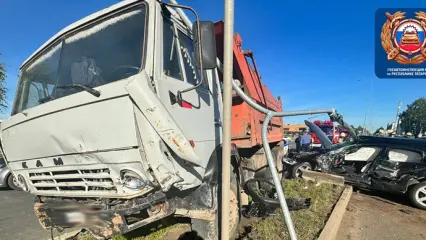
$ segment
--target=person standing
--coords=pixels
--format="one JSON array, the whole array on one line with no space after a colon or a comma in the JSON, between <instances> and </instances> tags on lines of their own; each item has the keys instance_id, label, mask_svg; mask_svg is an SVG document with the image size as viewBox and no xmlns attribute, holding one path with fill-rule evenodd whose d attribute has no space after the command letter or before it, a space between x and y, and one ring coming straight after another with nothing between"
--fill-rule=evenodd
<instances>
[{"instance_id":1,"label":"person standing","mask_svg":"<svg viewBox=\"0 0 426 240\"><path fill-rule=\"evenodd\" d=\"M301 151L306 152L309 150L309 146L311 143L311 138L307 131L305 130L303 133L303 134L300 141L301 145Z\"/></svg>"},{"instance_id":2,"label":"person standing","mask_svg":"<svg viewBox=\"0 0 426 240\"><path fill-rule=\"evenodd\" d=\"M298 134L298 135L295 140L296 148L296 152L300 152L301 148L301 141L300 143L301 139L301 134Z\"/></svg>"}]
</instances>

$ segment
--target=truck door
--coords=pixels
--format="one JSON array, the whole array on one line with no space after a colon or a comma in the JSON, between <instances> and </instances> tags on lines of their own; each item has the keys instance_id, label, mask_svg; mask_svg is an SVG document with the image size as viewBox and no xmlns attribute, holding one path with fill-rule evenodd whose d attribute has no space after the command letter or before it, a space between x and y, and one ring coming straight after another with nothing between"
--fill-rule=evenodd
<instances>
[{"instance_id":1,"label":"truck door","mask_svg":"<svg viewBox=\"0 0 426 240\"><path fill-rule=\"evenodd\" d=\"M177 103L175 99L177 92L191 87L197 84L200 80L200 72L196 67L195 63L193 42L191 38L191 34L180 25L164 15L157 25L160 31L156 31L158 41L156 41L156 59L154 79L158 87L156 89L162 102L182 131L188 140L193 141L194 145L194 150L200 159L205 159L206 163L214 149L220 142L220 117L217 93L217 88L215 82L211 81L202 84L199 88L182 94L183 104Z\"/></svg>"}]
</instances>

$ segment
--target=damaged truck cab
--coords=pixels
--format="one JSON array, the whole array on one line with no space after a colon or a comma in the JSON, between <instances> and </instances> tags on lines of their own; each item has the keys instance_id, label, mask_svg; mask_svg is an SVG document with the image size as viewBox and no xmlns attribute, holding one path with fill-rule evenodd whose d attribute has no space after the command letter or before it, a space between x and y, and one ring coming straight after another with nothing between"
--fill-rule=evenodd
<instances>
[{"instance_id":1,"label":"damaged truck cab","mask_svg":"<svg viewBox=\"0 0 426 240\"><path fill-rule=\"evenodd\" d=\"M193 87L200 79L200 71L196 66L191 29L187 28L173 10L153 0L142 1L124 1L82 19L59 32L42 46L22 65L11 117L2 123L2 146L8 164L24 190L38 196L35 206L35 211L43 227L70 226L77 223L89 225L92 232L105 237L128 231L173 213L191 215L191 210L198 210L199 218L213 218L212 214L201 209L216 209L213 195L217 184L213 176L217 166L216 152L220 144L220 126L213 123L221 118L215 70L207 70L203 73L208 79L196 90L183 93L181 103L174 98L179 91ZM70 211L59 211L63 205L69 206ZM174 191L184 196L178 200ZM197 187L197 191L184 192ZM200 196L193 197L201 190Z\"/></svg>"},{"instance_id":2,"label":"damaged truck cab","mask_svg":"<svg viewBox=\"0 0 426 240\"><path fill-rule=\"evenodd\" d=\"M194 45L194 32L172 8L163 3L153 0L139 1L132 0L121 2L82 19L70 25L51 38L22 64L11 116L1 124L2 136L1 145L7 164L17 179L22 189L36 195L35 212L43 228L80 226L89 229L94 235L106 238L116 234L127 232L172 214L191 218L193 227L203 239L217 238L217 203L221 149L221 105L220 77L216 68L207 67L199 69L204 57L216 60L215 40L208 39L209 32L215 35L213 23L205 22L200 33L208 34L199 38L213 46ZM241 152L233 144L232 151L234 168L231 175L231 227L230 231L235 232L239 217L238 213L241 176L239 162ZM252 132L261 125L261 116L254 115L257 120L244 127L244 136L234 138L234 142L246 139L244 158L249 162L262 154L259 138L250 142ZM248 90L256 87L267 88L258 79L254 84L239 73L239 80ZM282 139L281 125L283 120L275 120L273 128L275 145ZM277 111L281 109L281 102L273 99ZM273 98L268 89L267 98ZM265 96L258 102L267 102ZM250 73L258 73L250 67ZM240 102L238 106L248 108Z\"/></svg>"}]
</instances>

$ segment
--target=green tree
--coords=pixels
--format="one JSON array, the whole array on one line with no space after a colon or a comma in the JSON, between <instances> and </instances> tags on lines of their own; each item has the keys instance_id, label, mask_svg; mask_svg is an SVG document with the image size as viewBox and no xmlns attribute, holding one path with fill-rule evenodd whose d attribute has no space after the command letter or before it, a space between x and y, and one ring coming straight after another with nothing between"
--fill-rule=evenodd
<instances>
[{"instance_id":1,"label":"green tree","mask_svg":"<svg viewBox=\"0 0 426 240\"><path fill-rule=\"evenodd\" d=\"M353 127L355 131L355 132L360 133L364 132L363 131L363 128L360 124L359 126L355 128L356 127Z\"/></svg>"},{"instance_id":2,"label":"green tree","mask_svg":"<svg viewBox=\"0 0 426 240\"><path fill-rule=\"evenodd\" d=\"M412 103L406 106L408 108L399 115L401 120L400 127L402 132L410 132L415 135L422 132L426 131L426 98L422 97L417 99Z\"/></svg>"},{"instance_id":3,"label":"green tree","mask_svg":"<svg viewBox=\"0 0 426 240\"><path fill-rule=\"evenodd\" d=\"M6 71L5 66L4 64L0 62L0 112L4 112L7 108L7 104L6 99L7 88L5 87L6 75Z\"/></svg>"},{"instance_id":4,"label":"green tree","mask_svg":"<svg viewBox=\"0 0 426 240\"><path fill-rule=\"evenodd\" d=\"M378 134L382 131L384 131L384 128L382 127L380 127L377 129L376 130L374 133L374 134Z\"/></svg>"}]
</instances>

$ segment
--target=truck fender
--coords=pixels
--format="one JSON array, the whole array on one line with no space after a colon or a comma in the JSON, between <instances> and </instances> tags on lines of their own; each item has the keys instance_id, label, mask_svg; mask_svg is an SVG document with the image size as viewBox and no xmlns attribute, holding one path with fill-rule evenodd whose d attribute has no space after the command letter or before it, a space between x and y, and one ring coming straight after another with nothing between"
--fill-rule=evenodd
<instances>
[{"instance_id":1,"label":"truck fender","mask_svg":"<svg viewBox=\"0 0 426 240\"><path fill-rule=\"evenodd\" d=\"M188 140L155 93L151 89L148 84L150 80L148 75L144 69L141 73L133 77L133 78L125 88L136 105L162 139L176 155L185 160L199 166L204 167Z\"/></svg>"},{"instance_id":2,"label":"truck fender","mask_svg":"<svg viewBox=\"0 0 426 240\"><path fill-rule=\"evenodd\" d=\"M202 181L211 185L215 185L218 184L219 176L219 170L221 169L222 155L222 145L220 144L215 148L210 157L207 165L205 169L205 173L203 177ZM241 171L240 166L239 160L240 162L240 157L237 148L235 144L232 144L231 151L231 164L235 170L236 169L240 174ZM239 179L238 179L240 183L242 179ZM238 174L239 178L241 178L239 174Z\"/></svg>"}]
</instances>

